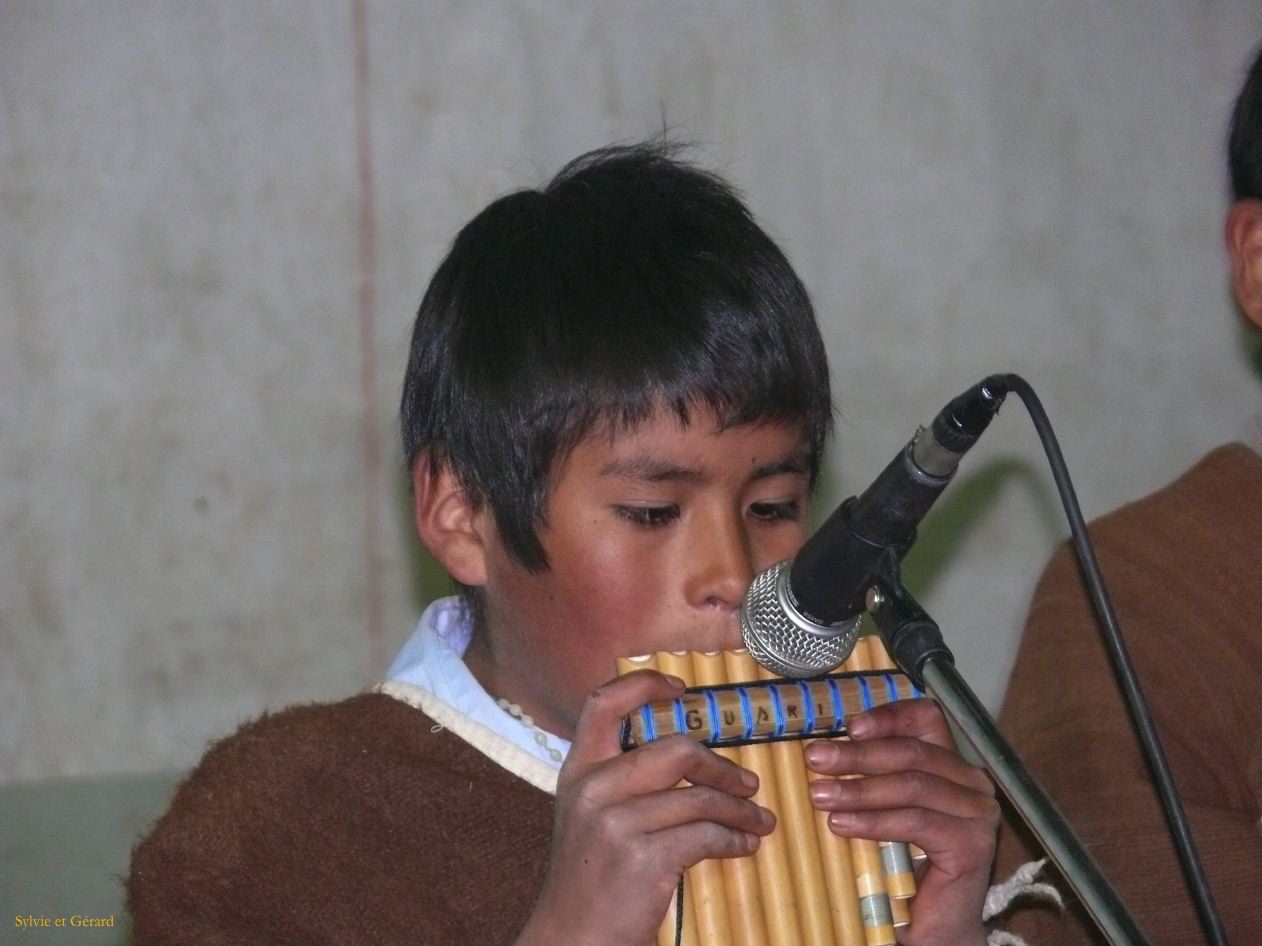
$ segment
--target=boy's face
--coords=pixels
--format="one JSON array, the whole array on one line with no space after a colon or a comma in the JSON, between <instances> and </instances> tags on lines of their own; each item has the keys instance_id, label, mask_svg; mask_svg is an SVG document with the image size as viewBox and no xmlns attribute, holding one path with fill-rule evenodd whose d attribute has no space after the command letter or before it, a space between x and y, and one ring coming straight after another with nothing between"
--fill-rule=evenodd
<instances>
[{"instance_id":1,"label":"boy's face","mask_svg":"<svg viewBox=\"0 0 1262 946\"><path fill-rule=\"evenodd\" d=\"M615 658L662 650L710 651L740 647L739 610L745 591L757 572L796 553L808 532L808 449L797 426L766 424L719 431L713 414L702 413L684 427L670 411L658 411L645 423L614 438L597 434L580 441L563 464L550 495L546 523L538 532L551 566L544 572L530 573L515 562L495 537L486 543L485 629L466 654L467 663L491 695L520 703L540 726L570 738L582 704L593 689L615 675Z\"/></svg>"}]
</instances>

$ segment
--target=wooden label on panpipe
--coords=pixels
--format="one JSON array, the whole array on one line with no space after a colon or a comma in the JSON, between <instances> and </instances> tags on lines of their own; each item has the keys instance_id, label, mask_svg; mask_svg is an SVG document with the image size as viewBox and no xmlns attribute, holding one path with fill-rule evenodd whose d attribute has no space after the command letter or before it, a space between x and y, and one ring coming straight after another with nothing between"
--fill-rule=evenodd
<instances>
[{"instance_id":1,"label":"wooden label on panpipe","mask_svg":"<svg viewBox=\"0 0 1262 946\"><path fill-rule=\"evenodd\" d=\"M688 688L680 699L645 705L625 719L622 735L623 748L627 749L680 732L713 748L792 739L845 736L847 719L875 706L924 695L900 670L870 670L832 674L807 680L777 679Z\"/></svg>"},{"instance_id":2,"label":"wooden label on panpipe","mask_svg":"<svg viewBox=\"0 0 1262 946\"><path fill-rule=\"evenodd\" d=\"M829 830L826 812L814 810L809 801L809 781L825 777L806 770L801 739L844 739L849 718L877 705L924 696L889 660L877 638L862 638L841 672L803 681L772 678L744 650L710 654L665 652L618 660L618 673L652 668L681 677L688 688L680 699L644 706L624 722L622 740L626 750L682 732L759 775L760 787L754 800L775 812L779 823L752 857L699 862L685 873L683 901L673 903L658 935L661 946L894 946L894 926L908 922L907 898L914 894L914 877L905 845L838 837Z\"/></svg>"}]
</instances>

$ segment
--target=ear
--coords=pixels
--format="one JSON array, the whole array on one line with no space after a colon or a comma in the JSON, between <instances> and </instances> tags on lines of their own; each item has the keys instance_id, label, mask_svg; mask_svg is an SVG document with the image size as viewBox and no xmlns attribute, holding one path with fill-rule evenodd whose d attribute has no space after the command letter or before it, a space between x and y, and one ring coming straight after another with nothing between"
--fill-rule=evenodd
<instances>
[{"instance_id":1,"label":"ear","mask_svg":"<svg viewBox=\"0 0 1262 946\"><path fill-rule=\"evenodd\" d=\"M464 585L473 587L485 585L487 572L486 547L488 514L484 504L473 501L445 460L432 461L427 451L417 457L412 468L415 523L420 539L434 557L454 579Z\"/></svg>"},{"instance_id":2,"label":"ear","mask_svg":"<svg viewBox=\"0 0 1262 946\"><path fill-rule=\"evenodd\" d=\"M1255 199L1246 199L1236 203L1228 214L1225 230L1226 242L1231 264L1232 288L1238 304L1245 316L1262 328L1262 201Z\"/></svg>"}]
</instances>

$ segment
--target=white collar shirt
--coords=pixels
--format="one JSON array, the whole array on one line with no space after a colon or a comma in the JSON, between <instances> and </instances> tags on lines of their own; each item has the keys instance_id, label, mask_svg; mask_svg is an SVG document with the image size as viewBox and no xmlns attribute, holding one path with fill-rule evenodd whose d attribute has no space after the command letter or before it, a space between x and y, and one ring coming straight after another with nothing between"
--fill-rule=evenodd
<instances>
[{"instance_id":1,"label":"white collar shirt","mask_svg":"<svg viewBox=\"0 0 1262 946\"><path fill-rule=\"evenodd\" d=\"M472 623L460 599L454 596L437 599L426 608L415 630L393 661L386 675L388 680L411 684L429 693L555 769L559 769L561 763L552 757L549 748L559 750L562 761L570 749L570 742L552 733L529 727L500 707L475 678L462 659L472 637ZM543 744L537 737L542 732Z\"/></svg>"}]
</instances>

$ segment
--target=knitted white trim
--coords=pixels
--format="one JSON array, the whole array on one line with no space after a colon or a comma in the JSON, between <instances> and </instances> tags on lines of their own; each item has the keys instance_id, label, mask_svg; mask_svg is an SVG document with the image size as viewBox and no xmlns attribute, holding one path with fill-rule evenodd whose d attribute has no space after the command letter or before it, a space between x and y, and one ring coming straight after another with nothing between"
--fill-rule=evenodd
<instances>
[{"instance_id":1,"label":"knitted white trim","mask_svg":"<svg viewBox=\"0 0 1262 946\"><path fill-rule=\"evenodd\" d=\"M995 930L990 933L987 938L987 946L1031 946L1024 939L1020 937L1002 930Z\"/></svg>"},{"instance_id":2,"label":"knitted white trim","mask_svg":"<svg viewBox=\"0 0 1262 946\"><path fill-rule=\"evenodd\" d=\"M992 886L988 891L983 908L983 921L989 920L1005 911L1017 899L1028 896L1053 902L1059 907L1064 906L1060 892L1053 885L1043 882L1036 882L1035 879L1046 864L1046 858L1038 861L1027 862L1016 869L1008 879Z\"/></svg>"},{"instance_id":3,"label":"knitted white trim","mask_svg":"<svg viewBox=\"0 0 1262 946\"><path fill-rule=\"evenodd\" d=\"M423 688L397 680L390 680L377 686L376 691L419 709L436 723L454 734L508 771L549 794L555 795L559 771Z\"/></svg>"},{"instance_id":4,"label":"knitted white trim","mask_svg":"<svg viewBox=\"0 0 1262 946\"><path fill-rule=\"evenodd\" d=\"M1062 895L1053 885L1035 880L1047 861L1043 859L1026 863L1017 868L1008 879L994 885L988 890L983 907L983 923L1003 913L1017 900L1027 897L1054 902L1059 907L1063 907ZM1020 937L1003 930L994 930L987 936L987 946L1030 946Z\"/></svg>"}]
</instances>

